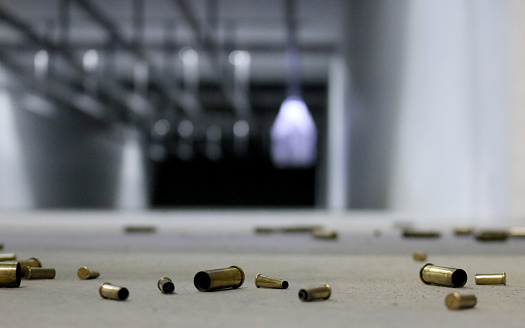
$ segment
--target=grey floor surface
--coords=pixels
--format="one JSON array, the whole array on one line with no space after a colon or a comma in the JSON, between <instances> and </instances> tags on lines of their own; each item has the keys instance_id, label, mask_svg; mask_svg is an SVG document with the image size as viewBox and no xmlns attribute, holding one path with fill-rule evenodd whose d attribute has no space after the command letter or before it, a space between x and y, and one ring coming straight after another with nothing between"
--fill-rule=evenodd
<instances>
[{"instance_id":1,"label":"grey floor surface","mask_svg":"<svg viewBox=\"0 0 525 328\"><path fill-rule=\"evenodd\" d=\"M0 288L0 327L257 327L466 327L524 327L525 318L525 240L512 240L502 243L481 244L470 237L457 238L450 231L450 226L441 226L444 235L436 240L405 240L389 219L382 215L328 216L321 212L310 213L294 212L115 213L107 212L0 212L0 242L4 243L4 253L13 252L20 258L38 257L45 267L54 267L58 273L54 280L22 280L21 288ZM466 286L459 289L424 285L417 275L423 263L414 261L410 255L416 250L429 252L428 261L438 265L463 268L470 275ZM198 271L226 267L237 264L246 272L246 281L240 289L205 293L197 291L193 284L193 277ZM255 226L277 226L315 223L337 230L340 237L335 241L316 240L306 234L253 234ZM478 301L476 308L460 311L449 311L444 304L445 295L453 291L476 294ZM306 303L299 301L297 294L299 289L326 283L332 285L333 293L330 300ZM105 281L129 288L130 296L125 302L102 299L98 294L98 286ZM257 289L253 281L258 272L290 281L288 290ZM475 286L473 277L477 273L498 273L507 272L508 286ZM176 294L164 295L156 287L157 279L168 275L176 284ZM139 225L150 224L156 227L156 232L149 234L125 234L122 228L128 224ZM99 279L84 281L77 278L76 271L82 265L101 271Z\"/></svg>"}]
</instances>

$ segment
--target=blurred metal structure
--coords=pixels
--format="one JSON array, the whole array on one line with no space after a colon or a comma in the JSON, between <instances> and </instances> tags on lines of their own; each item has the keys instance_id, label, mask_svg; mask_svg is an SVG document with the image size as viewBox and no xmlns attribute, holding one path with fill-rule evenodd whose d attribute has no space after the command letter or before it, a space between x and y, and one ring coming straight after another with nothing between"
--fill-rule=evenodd
<instances>
[{"instance_id":1,"label":"blurred metal structure","mask_svg":"<svg viewBox=\"0 0 525 328\"><path fill-rule=\"evenodd\" d=\"M324 81L329 58L322 58L334 51L339 36L331 35L337 22L326 26L330 12L320 19L309 19L318 10L316 2L298 1L299 8L306 12L300 21L288 25L284 19L285 3L269 4L265 11L258 15L261 5L244 1L210 0L193 1L181 0L123 0L102 2L97 0L54 0L44 4L29 0L18 2L0 2L0 21L10 30L0 35L0 62L20 75L23 83L37 94L57 104L79 110L100 120L140 122L151 126L160 118L167 115L171 119L181 116L200 121L208 110L202 99L182 89L173 62L163 64L159 57L167 57L186 46L194 48L204 59L199 72L204 83L214 83L220 93L218 106L232 111L223 113L232 126L239 118L251 123L253 99L248 98L247 87L236 86L233 76L235 67L228 62L229 52L242 49L256 61L267 61L284 55L286 49L285 30L292 25L302 37L298 45L299 52L316 56L316 65L307 66L307 78ZM87 92L83 82L86 73L82 63L82 55L90 50L97 51L106 70L96 78L97 92ZM31 79L33 67L25 57L33 55L40 50L47 51L50 68L43 84ZM149 72L146 92L138 92L129 86L129 62L144 64ZM336 13L339 1L334 0L323 6ZM12 33L22 35L24 39L4 37ZM169 37L157 38L160 29ZM183 110L181 114L168 114L177 109ZM330 39L317 37L321 33L328 35ZM254 28L246 28L249 23L256 23ZM259 67L253 76L258 78ZM254 29L259 35L253 37ZM248 35L240 37L241 32Z\"/></svg>"},{"instance_id":2,"label":"blurred metal structure","mask_svg":"<svg viewBox=\"0 0 525 328\"><path fill-rule=\"evenodd\" d=\"M18 206L63 207L147 208L151 200L152 167L173 160L185 163L201 162L223 164L230 161L264 161L269 155L269 135L271 124L286 94L286 37L292 27L296 36L303 85L308 91L303 95L318 125L324 126L328 70L332 54L338 52L343 16L343 0L298 0L262 2L251 0L50 0L45 2L34 0L0 1L0 70L5 80L5 99L12 105L9 135L3 144L17 144L15 157L0 168L21 167L19 175L27 177L28 183L0 182L1 194L7 194L16 184L23 185L28 195ZM289 25L286 8L292 1L296 6L294 23ZM3 206L11 206L12 202L4 197ZM62 178L65 171L70 178Z\"/></svg>"}]
</instances>

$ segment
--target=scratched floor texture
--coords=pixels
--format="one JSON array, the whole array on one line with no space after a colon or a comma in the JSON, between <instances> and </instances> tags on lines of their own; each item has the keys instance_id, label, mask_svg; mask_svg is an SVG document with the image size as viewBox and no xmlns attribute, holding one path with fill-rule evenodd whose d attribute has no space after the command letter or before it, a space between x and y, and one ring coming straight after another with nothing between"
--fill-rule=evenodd
<instances>
[{"instance_id":1,"label":"scratched floor texture","mask_svg":"<svg viewBox=\"0 0 525 328\"><path fill-rule=\"evenodd\" d=\"M279 211L257 211L103 212L42 212L0 212L0 242L4 243L3 253L15 253L19 259L38 257L45 267L55 267L57 274L54 280L22 280L20 288L0 288L0 327L186 327L496 327L523 327L525 314L525 240L514 239L504 242L480 243L469 237L453 236L450 222L442 223L434 220L431 228L438 228L443 234L439 239L403 240L397 226L409 224L410 220L378 213L332 214L321 212ZM465 287L457 289L424 285L417 274L425 262L415 262L410 255L416 250L428 252L428 261L438 265L461 268L468 273L468 281ZM193 277L198 271L228 267L233 264L242 267L247 277L241 289L201 293L193 286ZM338 232L338 240L315 240L308 234L254 234L255 227L277 227L299 225L320 225ZM451 311L444 306L445 295L455 292L476 294L478 302L474 309ZM298 289L319 285L323 283L331 284L333 294L329 300L304 303L298 299ZM104 281L129 288L130 296L126 301L107 300L99 297L98 288ZM288 280L290 286L287 290L257 289L253 283L257 273ZM475 273L498 273L507 272L507 286L477 286L474 282ZM175 283L175 294L164 295L157 288L157 279L169 276ZM100 277L93 280L80 280L75 273L81 265L101 271ZM154 233L124 233L124 227L129 226L155 226Z\"/></svg>"}]
</instances>

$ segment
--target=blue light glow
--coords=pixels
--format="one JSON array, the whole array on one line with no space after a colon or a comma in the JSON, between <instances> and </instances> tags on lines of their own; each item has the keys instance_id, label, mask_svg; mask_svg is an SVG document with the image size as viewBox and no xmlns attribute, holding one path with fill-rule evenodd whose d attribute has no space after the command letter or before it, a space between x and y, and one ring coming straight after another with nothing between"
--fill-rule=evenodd
<instances>
[{"instance_id":1,"label":"blue light glow","mask_svg":"<svg viewBox=\"0 0 525 328\"><path fill-rule=\"evenodd\" d=\"M271 154L272 160L275 166L280 168L307 167L311 166L315 163L317 155L317 150L316 146L317 140L317 132L315 124L311 115L306 105L302 99L298 97L293 96L287 98L282 104L279 112L271 130L271 141L272 139Z\"/></svg>"}]
</instances>

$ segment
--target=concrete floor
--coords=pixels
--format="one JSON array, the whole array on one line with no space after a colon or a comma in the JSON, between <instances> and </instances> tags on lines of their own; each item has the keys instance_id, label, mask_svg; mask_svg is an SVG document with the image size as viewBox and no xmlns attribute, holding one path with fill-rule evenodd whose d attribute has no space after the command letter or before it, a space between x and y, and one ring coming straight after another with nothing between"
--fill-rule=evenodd
<instances>
[{"instance_id":1,"label":"concrete floor","mask_svg":"<svg viewBox=\"0 0 525 328\"><path fill-rule=\"evenodd\" d=\"M1 212L0 217L0 242L4 243L4 253L13 252L20 258L38 257L45 267L54 267L58 273L54 280L22 280L20 288L0 288L0 320L2 328L29 325L41 327L96 327L100 326L143 327L147 326L166 327L300 327L309 326L380 327L415 326L438 327L449 326L504 327L522 327L525 319L525 240L512 240L502 243L478 243L471 237L457 237L452 235L450 226L442 226L443 236L435 240L404 240L388 215L377 214L332 215L321 212L153 212L149 213L73 212ZM428 251L428 261L438 265L463 268L469 276L467 284L461 289L424 285L419 279L419 270L425 262L415 262L411 255L414 250ZM199 292L193 285L193 277L198 271L226 267L236 264L245 270L246 280L240 289L214 292ZM316 240L306 234L281 234L257 235L252 232L256 226L273 225L318 224L338 230L339 238L335 241ZM474 309L450 312L444 305L445 295L455 291L475 294L479 302ZM330 300L305 303L300 301L297 295L300 288L329 283L333 291ZM130 296L126 301L105 300L98 295L98 286L105 281L129 288ZM284 279L291 284L287 290L257 289L254 284L254 276L259 273ZM508 286L475 286L474 280L475 273L498 273L507 272ZM158 228L154 234L125 234L122 228L128 224L150 224ZM161 276L169 276L175 282L176 294L164 295L155 286ZM98 279L84 281L75 276L79 266L87 266L102 272Z\"/></svg>"}]
</instances>

